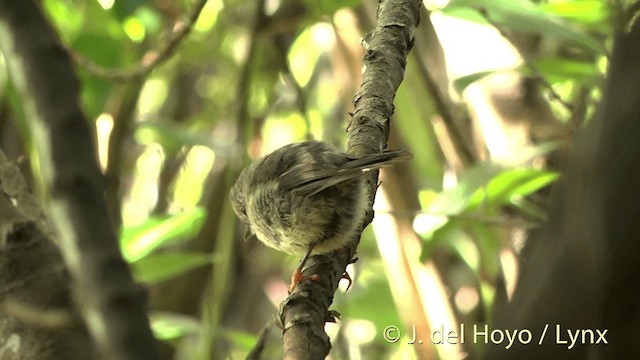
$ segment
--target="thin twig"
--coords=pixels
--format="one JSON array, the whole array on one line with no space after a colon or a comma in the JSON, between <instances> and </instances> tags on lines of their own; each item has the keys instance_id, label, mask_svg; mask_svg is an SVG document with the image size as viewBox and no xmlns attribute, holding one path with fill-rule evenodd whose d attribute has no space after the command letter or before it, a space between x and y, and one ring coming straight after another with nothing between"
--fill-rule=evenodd
<instances>
[{"instance_id":1,"label":"thin twig","mask_svg":"<svg viewBox=\"0 0 640 360\"><path fill-rule=\"evenodd\" d=\"M145 76L152 71L155 67L168 60L183 39L189 34L198 18L207 1L208 0L199 0L195 3L191 12L185 20L176 22L164 45L158 49L147 51L140 62L132 67L123 69L115 68L108 68L97 64L71 48L66 46L74 61L94 75L116 81L127 81L131 79Z\"/></svg>"},{"instance_id":2,"label":"thin twig","mask_svg":"<svg viewBox=\"0 0 640 360\"><path fill-rule=\"evenodd\" d=\"M445 99L445 96L441 93L431 72L422 59L417 58L420 56L418 52L414 52L413 57L417 59L418 69L425 82L425 85L435 105L437 112L441 117L458 156L463 164L467 166L474 164L477 160L477 156L473 150L472 146L460 129L458 124L460 123L453 114L450 107Z\"/></svg>"},{"instance_id":3,"label":"thin twig","mask_svg":"<svg viewBox=\"0 0 640 360\"><path fill-rule=\"evenodd\" d=\"M120 91L116 93L118 103L111 112L113 117L113 127L110 133L108 141L107 163L105 173L107 188L105 196L110 212L112 222L116 231L120 228L122 224L120 185L125 149L124 147L125 141L130 135L135 112L142 87L144 83L144 79L137 78L121 87Z\"/></svg>"}]
</instances>

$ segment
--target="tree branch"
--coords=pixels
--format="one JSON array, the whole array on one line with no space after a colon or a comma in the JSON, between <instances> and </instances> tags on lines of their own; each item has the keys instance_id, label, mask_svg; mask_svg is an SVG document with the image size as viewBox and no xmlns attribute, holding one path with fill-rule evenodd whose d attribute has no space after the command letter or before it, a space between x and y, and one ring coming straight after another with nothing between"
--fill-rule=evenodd
<instances>
[{"instance_id":1,"label":"tree branch","mask_svg":"<svg viewBox=\"0 0 640 360\"><path fill-rule=\"evenodd\" d=\"M377 27L362 40L366 53L363 59L363 74L361 86L354 98L355 111L348 128L348 154L361 155L380 152L386 147L389 131L389 122L394 110L393 100L397 89L403 79L407 56L413 44L415 29L419 22L421 1L413 0L386 0L379 3ZM359 240L359 236L346 249L329 254L310 257L302 273L307 276L318 274L319 281L305 281L299 284L290 296L281 304L280 317L283 333L284 359L319 359L327 357L331 346L328 337L324 331L325 322L334 320L334 313L327 311L339 282L348 264L354 256ZM367 181L371 205L377 186L377 171ZM373 218L371 207L361 228L369 224Z\"/></svg>"},{"instance_id":2,"label":"tree branch","mask_svg":"<svg viewBox=\"0 0 640 360\"><path fill-rule=\"evenodd\" d=\"M154 339L145 314L143 300L119 251L116 235L112 229L104 197L105 185L97 163L97 158L89 122L80 109L79 100L79 83L73 72L71 60L54 31L33 0L0 0L0 45L14 83L20 94L34 139L48 198L48 212L60 236L62 252L72 277L74 295L89 331L103 356L112 359L154 359L158 357Z\"/></svg>"},{"instance_id":3,"label":"tree branch","mask_svg":"<svg viewBox=\"0 0 640 360\"><path fill-rule=\"evenodd\" d=\"M14 207L3 187L8 176L0 182L0 359L39 359L43 360L68 359L89 359L94 355L89 335L81 321L73 304L69 290L70 282L59 250L48 236L39 229L42 222L29 219L21 214L24 208ZM0 150L0 168L3 164L2 155Z\"/></svg>"},{"instance_id":4,"label":"tree branch","mask_svg":"<svg viewBox=\"0 0 640 360\"><path fill-rule=\"evenodd\" d=\"M87 58L70 48L66 49L71 53L74 60L92 74L101 77L118 81L127 81L131 79L143 77L149 73L156 67L169 59L184 38L189 34L198 18L207 1L208 0L198 0L194 5L193 9L184 21L179 21L174 24L173 29L167 40L163 42L163 46L159 49L147 51L140 63L126 69L107 68L100 65Z\"/></svg>"}]
</instances>

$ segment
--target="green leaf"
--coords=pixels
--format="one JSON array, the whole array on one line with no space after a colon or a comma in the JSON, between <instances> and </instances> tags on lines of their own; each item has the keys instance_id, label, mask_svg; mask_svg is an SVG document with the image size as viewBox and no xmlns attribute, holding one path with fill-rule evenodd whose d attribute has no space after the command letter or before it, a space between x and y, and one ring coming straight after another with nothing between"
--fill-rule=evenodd
<instances>
[{"instance_id":1,"label":"green leaf","mask_svg":"<svg viewBox=\"0 0 640 360\"><path fill-rule=\"evenodd\" d=\"M480 250L472 237L466 232L458 228L447 233L448 243L451 247L469 267L474 273L478 273L480 266L481 259L480 256Z\"/></svg>"},{"instance_id":2,"label":"green leaf","mask_svg":"<svg viewBox=\"0 0 640 360\"><path fill-rule=\"evenodd\" d=\"M559 175L555 172L525 168L508 169L498 164L490 162L483 162L467 170L460 178L458 185L452 189L437 193L430 191L420 191L419 198L422 209L426 209L425 213L417 215L414 221L414 228L425 238L432 239L436 231L444 227L451 222L450 215L457 215L477 208L482 204L489 206L497 206L513 203L515 197L521 198L544 187L555 181ZM523 161L542 154L557 147L557 143L546 143L536 147L521 160Z\"/></svg>"},{"instance_id":3,"label":"green leaf","mask_svg":"<svg viewBox=\"0 0 640 360\"><path fill-rule=\"evenodd\" d=\"M502 245L503 234L492 226L478 222L468 222L465 227L468 234L474 240L480 255L480 270L476 273L480 282L486 275L486 279L495 279L498 275L500 271L500 262L499 255Z\"/></svg>"},{"instance_id":4,"label":"green leaf","mask_svg":"<svg viewBox=\"0 0 640 360\"><path fill-rule=\"evenodd\" d=\"M199 232L203 224L206 213L203 208L197 208L174 215L162 217L152 217L140 225L133 227L123 229L121 237L121 245L124 256L129 262L133 262L147 255L158 248L165 245L179 242L185 239L191 238Z\"/></svg>"},{"instance_id":5,"label":"green leaf","mask_svg":"<svg viewBox=\"0 0 640 360\"><path fill-rule=\"evenodd\" d=\"M603 76L599 71L596 64L589 62L557 58L547 58L535 61L534 66L539 71L546 81L552 84L555 83L571 80L580 82L581 84L590 85L596 85L598 80ZM523 67L523 72L528 72L530 71Z\"/></svg>"},{"instance_id":6,"label":"green leaf","mask_svg":"<svg viewBox=\"0 0 640 360\"><path fill-rule=\"evenodd\" d=\"M223 332L223 336L232 341L236 347L242 350L249 351L254 347L258 340L258 337L254 335L245 332L233 330L225 329Z\"/></svg>"},{"instance_id":7,"label":"green leaf","mask_svg":"<svg viewBox=\"0 0 640 360\"><path fill-rule=\"evenodd\" d=\"M530 201L523 197L516 196L511 199L510 203L517 209L526 214L534 218L539 220L546 221L547 219L547 214L545 210L538 205Z\"/></svg>"},{"instance_id":8,"label":"green leaf","mask_svg":"<svg viewBox=\"0 0 640 360\"><path fill-rule=\"evenodd\" d=\"M308 26L303 32L296 37L295 41L291 44L287 58L292 74L297 83L303 87L307 85L311 78L319 59L323 52L323 48L319 47L314 39L314 28Z\"/></svg>"},{"instance_id":9,"label":"green leaf","mask_svg":"<svg viewBox=\"0 0 640 360\"><path fill-rule=\"evenodd\" d=\"M210 254L194 252L174 252L176 253L154 254L142 258L132 263L133 272L137 280L147 284L154 284L180 275L198 267L212 263L216 258Z\"/></svg>"},{"instance_id":10,"label":"green leaf","mask_svg":"<svg viewBox=\"0 0 640 360\"><path fill-rule=\"evenodd\" d=\"M468 0L451 0L441 11L455 16L456 12L451 12L451 10L461 7L466 8L473 8L480 12L486 12L489 20L499 26L514 30L539 34L566 40L595 53L602 54L607 53L603 44L587 34L587 33L576 28L565 21L561 18L545 12L529 1L525 0L492 0L488 1Z\"/></svg>"},{"instance_id":11,"label":"green leaf","mask_svg":"<svg viewBox=\"0 0 640 360\"><path fill-rule=\"evenodd\" d=\"M502 168L500 165L490 162L484 162L470 168L461 176L458 184L455 188L439 193L431 204L422 204L422 208L427 208L428 213L439 215L455 215L460 213L466 209L470 204L473 196L477 191L485 186Z\"/></svg>"},{"instance_id":12,"label":"green leaf","mask_svg":"<svg viewBox=\"0 0 640 360\"><path fill-rule=\"evenodd\" d=\"M483 78L496 72L497 71L483 71L474 73L457 78L453 81L453 85L458 94L462 94L465 89L470 85L475 82L480 80Z\"/></svg>"},{"instance_id":13,"label":"green leaf","mask_svg":"<svg viewBox=\"0 0 640 360\"><path fill-rule=\"evenodd\" d=\"M554 14L562 17L568 19L586 24L597 24L606 21L609 15L609 8L605 5L603 1L597 0L581 0L579 1L561 1L547 2L539 4L540 9L547 13Z\"/></svg>"},{"instance_id":14,"label":"green leaf","mask_svg":"<svg viewBox=\"0 0 640 360\"><path fill-rule=\"evenodd\" d=\"M526 168L516 168L504 171L497 175L488 185L486 189L486 196L489 201L495 203L501 203L509 201L514 196L519 196L524 197L548 185L556 180L560 176L556 172Z\"/></svg>"},{"instance_id":15,"label":"green leaf","mask_svg":"<svg viewBox=\"0 0 640 360\"><path fill-rule=\"evenodd\" d=\"M153 332L155 337L160 340L169 340L189 335L198 333L200 326L197 318L187 315L169 312L157 311L153 311L149 315Z\"/></svg>"},{"instance_id":16,"label":"green leaf","mask_svg":"<svg viewBox=\"0 0 640 360\"><path fill-rule=\"evenodd\" d=\"M420 233L420 235L428 239L432 237L434 233L446 225L450 223L449 215L457 215L467 210L470 206L474 205L474 199L478 198L477 194L479 190L483 189L488 183L503 167L495 163L489 162L482 162L465 171L461 176L458 184L454 188L437 193L430 191L421 191L419 195L419 199L422 209L426 209L425 213L417 215L414 221L414 229Z\"/></svg>"}]
</instances>

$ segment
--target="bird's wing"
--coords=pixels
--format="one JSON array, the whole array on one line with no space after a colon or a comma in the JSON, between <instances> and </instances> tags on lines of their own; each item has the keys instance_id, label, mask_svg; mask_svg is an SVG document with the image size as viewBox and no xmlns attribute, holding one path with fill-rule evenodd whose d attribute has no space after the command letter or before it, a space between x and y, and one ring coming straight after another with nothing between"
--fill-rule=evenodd
<instances>
[{"instance_id":1,"label":"bird's wing","mask_svg":"<svg viewBox=\"0 0 640 360\"><path fill-rule=\"evenodd\" d=\"M280 189L286 191L294 191L305 196L311 196L323 190L347 180L352 179L360 175L366 170L377 169L387 165L394 161L405 160L411 157L411 154L402 150L394 150L350 159L342 165L326 169L326 165L314 164L299 164L292 167L280 176L278 180Z\"/></svg>"},{"instance_id":2,"label":"bird's wing","mask_svg":"<svg viewBox=\"0 0 640 360\"><path fill-rule=\"evenodd\" d=\"M293 191L304 196L311 196L327 188L338 184L342 182L356 177L361 174L362 170L358 169L351 169L347 170L336 168L327 169L317 164L300 164L295 166L280 176L278 180L280 189L286 191Z\"/></svg>"}]
</instances>

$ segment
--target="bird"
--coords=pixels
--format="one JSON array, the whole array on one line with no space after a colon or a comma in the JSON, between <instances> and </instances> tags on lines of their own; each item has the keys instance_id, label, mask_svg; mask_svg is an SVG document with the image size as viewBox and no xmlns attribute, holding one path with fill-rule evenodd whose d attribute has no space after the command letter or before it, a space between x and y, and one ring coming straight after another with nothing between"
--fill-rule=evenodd
<instances>
[{"instance_id":1,"label":"bird","mask_svg":"<svg viewBox=\"0 0 640 360\"><path fill-rule=\"evenodd\" d=\"M359 234L369 203L364 174L396 162L410 159L412 155L406 150L388 150L378 153L356 156L338 151L324 141L311 140L286 145L255 161L242 171L230 191L230 200L233 209L240 220L246 224L248 237L253 235L264 244L282 252L303 257L292 277L290 292L305 278L300 273L309 256L328 253L343 248Z\"/></svg>"}]
</instances>

